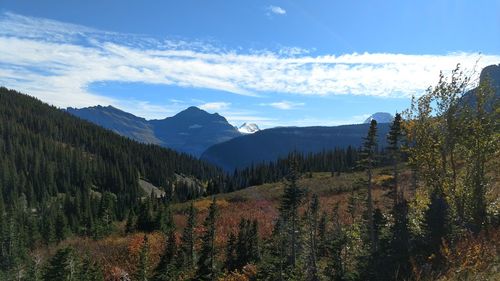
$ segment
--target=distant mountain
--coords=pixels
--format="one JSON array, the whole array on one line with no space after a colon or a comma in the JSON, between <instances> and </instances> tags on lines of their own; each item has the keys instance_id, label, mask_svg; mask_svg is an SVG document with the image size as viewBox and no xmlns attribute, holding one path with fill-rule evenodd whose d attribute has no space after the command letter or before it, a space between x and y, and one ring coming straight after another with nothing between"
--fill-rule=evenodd
<instances>
[{"instance_id":1,"label":"distant mountain","mask_svg":"<svg viewBox=\"0 0 500 281\"><path fill-rule=\"evenodd\" d=\"M155 136L161 140L163 145L176 150L192 154L192 155L199 156L209 147L215 144L227 141L242 134L237 130L222 116L217 113L211 114L196 107L190 107L172 117L159 120L152 120L148 122L154 127Z\"/></svg>"},{"instance_id":2,"label":"distant mountain","mask_svg":"<svg viewBox=\"0 0 500 281\"><path fill-rule=\"evenodd\" d=\"M373 120L376 120L378 124L379 123L390 123L392 122L394 118L390 113L382 112L378 112L371 115L371 116L364 121L364 123L370 123L372 119Z\"/></svg>"},{"instance_id":3,"label":"distant mountain","mask_svg":"<svg viewBox=\"0 0 500 281\"><path fill-rule=\"evenodd\" d=\"M68 107L67 112L111 130L119 134L144 143L156 144L196 156L200 156L207 148L215 144L226 141L241 135L239 131L228 123L225 118L216 113L211 114L196 107L190 107L174 116L159 120L147 120L110 106L105 107L101 106L97 106L78 109Z\"/></svg>"},{"instance_id":4,"label":"distant mountain","mask_svg":"<svg viewBox=\"0 0 500 281\"><path fill-rule=\"evenodd\" d=\"M360 146L368 130L369 124L359 124L357 125L347 125L332 127L284 127L267 129L259 131L253 134L249 134L221 143L212 146L203 153L202 159L217 165L228 171L238 168L243 168L255 164L264 162L273 161L281 157L286 157L288 153L295 150L303 153L316 152L332 149L337 147L342 148L350 145L356 148ZM385 147L385 137L388 132L390 124L386 123L379 124L378 134L381 144Z\"/></svg>"},{"instance_id":5,"label":"distant mountain","mask_svg":"<svg viewBox=\"0 0 500 281\"><path fill-rule=\"evenodd\" d=\"M144 143L159 144L163 143L155 135L154 128L149 124L147 120L121 110L111 106L102 106L97 106L78 109L76 108L67 108L66 111L76 116L113 131L119 134Z\"/></svg>"},{"instance_id":6,"label":"distant mountain","mask_svg":"<svg viewBox=\"0 0 500 281\"><path fill-rule=\"evenodd\" d=\"M491 65L486 67L482 69L480 76L480 82L487 80L489 82L495 93L495 95L491 98L494 99L486 102L489 106L491 111L493 105L495 101L494 100L498 101L500 97L500 64L498 65ZM473 109L476 104L476 98L475 94L476 88L466 92L462 98L462 102L468 103Z\"/></svg>"},{"instance_id":7,"label":"distant mountain","mask_svg":"<svg viewBox=\"0 0 500 281\"><path fill-rule=\"evenodd\" d=\"M258 131L260 131L260 129L257 124L253 123L243 123L239 128L238 126L238 131L243 134L249 134L254 133Z\"/></svg>"}]
</instances>

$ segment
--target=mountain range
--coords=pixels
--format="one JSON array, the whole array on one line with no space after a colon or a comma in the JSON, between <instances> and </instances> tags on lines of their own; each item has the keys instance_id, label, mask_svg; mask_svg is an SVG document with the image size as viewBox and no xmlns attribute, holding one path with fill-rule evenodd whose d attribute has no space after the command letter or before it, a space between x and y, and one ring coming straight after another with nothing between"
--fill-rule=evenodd
<instances>
[{"instance_id":1,"label":"mountain range","mask_svg":"<svg viewBox=\"0 0 500 281\"><path fill-rule=\"evenodd\" d=\"M188 108L171 117L159 120L147 120L111 106L95 106L80 109L70 108L66 109L67 112L111 130L119 134L143 143L155 144L190 154L217 165L227 170L246 167L252 164L275 160L286 155L291 151L295 150L303 153L316 152L350 145L354 147L361 145L362 138L366 133L368 124L363 124L329 127L283 127L260 130L256 124L250 123L245 123L238 127L233 126L223 117L216 113L211 114L194 106ZM381 122L381 134L385 134L392 116L388 113L377 113L369 117Z\"/></svg>"},{"instance_id":2,"label":"mountain range","mask_svg":"<svg viewBox=\"0 0 500 281\"><path fill-rule=\"evenodd\" d=\"M370 125L368 124L355 124L330 127L283 127L267 129L251 134L229 140L212 146L205 151L201 157L201 159L212 163L228 171L238 168L238 169L259 163L273 161L279 158L286 157L290 152L295 151L303 153L311 153L338 148L343 148L350 146L357 148L361 145ZM378 125L378 135L382 146L385 146L385 136L389 130L389 123L382 123Z\"/></svg>"},{"instance_id":3,"label":"mountain range","mask_svg":"<svg viewBox=\"0 0 500 281\"><path fill-rule=\"evenodd\" d=\"M155 144L166 147L198 157L209 147L215 144L226 141L238 136L243 135L237 129L227 122L225 118L217 113L211 114L196 107L190 107L171 117L159 120L147 120L111 106L96 106L79 109L73 108L67 108L66 111L76 116L94 123L113 131L119 134L143 143Z\"/></svg>"},{"instance_id":4,"label":"mountain range","mask_svg":"<svg viewBox=\"0 0 500 281\"><path fill-rule=\"evenodd\" d=\"M286 155L293 150L305 153L316 152L341 147L351 146L356 147L360 146L368 128L368 123L374 119L379 123L379 137L383 146L390 122L394 119L390 113L378 112L370 116L363 124L328 127L283 127L260 130L256 124L249 124L245 123L238 127L233 126L222 116L216 113L211 114L196 107L190 107L174 116L159 120L147 120L110 106L96 106L80 109L68 108L67 112L111 130L119 134L144 143L156 144L190 154L217 165L227 170L246 167L252 164L275 160ZM487 78L495 91L494 99L498 100L500 93L500 65L490 65L482 70L480 77L481 82ZM463 96L462 100L472 105L476 102L474 96L476 89L472 89ZM492 104L496 101L487 101Z\"/></svg>"}]
</instances>

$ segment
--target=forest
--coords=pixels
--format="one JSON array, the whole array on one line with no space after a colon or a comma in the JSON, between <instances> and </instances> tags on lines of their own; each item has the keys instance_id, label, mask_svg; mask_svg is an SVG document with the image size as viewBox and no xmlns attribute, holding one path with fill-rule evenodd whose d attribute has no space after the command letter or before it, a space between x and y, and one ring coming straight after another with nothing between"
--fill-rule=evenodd
<instances>
[{"instance_id":1,"label":"forest","mask_svg":"<svg viewBox=\"0 0 500 281\"><path fill-rule=\"evenodd\" d=\"M498 95L487 80L482 80L474 91L474 103L463 98L473 82L458 67L448 76L441 74L438 83L419 98L414 98L409 109L396 115L388 135L378 135L376 120L371 122L362 146L304 155L292 151L287 158L268 163L260 163L228 174L214 166L186 155L153 145L145 145L122 137L13 90L0 87L0 246L0 280L218 280L222 281L275 280L494 280L499 278L500 222L499 180L500 138ZM163 189L166 195L146 194L138 184L141 178ZM184 175L197 180L201 186L178 181L176 175ZM387 147L380 147L381 140L387 141Z\"/></svg>"}]
</instances>

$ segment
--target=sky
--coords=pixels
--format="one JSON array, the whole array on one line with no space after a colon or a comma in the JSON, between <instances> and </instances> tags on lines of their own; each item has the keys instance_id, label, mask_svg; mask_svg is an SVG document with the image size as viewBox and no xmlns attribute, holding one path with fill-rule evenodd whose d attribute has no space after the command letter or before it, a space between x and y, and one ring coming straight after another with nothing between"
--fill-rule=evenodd
<instances>
[{"instance_id":1,"label":"sky","mask_svg":"<svg viewBox=\"0 0 500 281\"><path fill-rule=\"evenodd\" d=\"M408 107L411 96L420 96L438 80L439 72L449 73L459 62L469 75L476 77L483 66L500 63L500 0L457 1L445 0L397 1L329 0L253 1L215 0L154 1L150 0L97 0L75 1L0 0L0 85L26 93L61 108L111 105L148 119L162 119L194 105L210 112L218 112L236 126L248 121L264 128L279 126L335 125L359 123L375 112L399 112Z\"/></svg>"}]
</instances>

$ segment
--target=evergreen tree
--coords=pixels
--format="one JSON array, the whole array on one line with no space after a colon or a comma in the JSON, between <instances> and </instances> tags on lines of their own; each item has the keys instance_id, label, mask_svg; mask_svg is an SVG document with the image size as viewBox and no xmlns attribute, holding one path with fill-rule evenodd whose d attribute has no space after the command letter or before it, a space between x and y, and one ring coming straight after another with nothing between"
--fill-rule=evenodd
<instances>
[{"instance_id":1,"label":"evergreen tree","mask_svg":"<svg viewBox=\"0 0 500 281\"><path fill-rule=\"evenodd\" d=\"M367 181L367 214L368 232L370 245L369 246L371 252L375 252L377 248L375 229L373 218L374 210L373 206L372 191L372 178L373 168L376 160L375 157L377 141L376 139L377 131L377 122L373 119L370 124L369 130L367 135L364 139L363 152L363 157L361 163L362 167L366 170L368 178Z\"/></svg>"},{"instance_id":2,"label":"evergreen tree","mask_svg":"<svg viewBox=\"0 0 500 281\"><path fill-rule=\"evenodd\" d=\"M323 212L318 223L318 239L317 237L318 245L318 257L324 257L326 256L327 248L326 240L327 232L327 216L326 212Z\"/></svg>"},{"instance_id":3,"label":"evergreen tree","mask_svg":"<svg viewBox=\"0 0 500 281\"><path fill-rule=\"evenodd\" d=\"M196 280L205 281L212 281L216 279L217 275L215 260L216 251L214 243L215 243L216 226L215 226L217 215L217 208L216 201L215 196L209 208L208 214L204 222L205 232L202 238L202 244L200 254L198 261L198 266L196 274Z\"/></svg>"},{"instance_id":4,"label":"evergreen tree","mask_svg":"<svg viewBox=\"0 0 500 281\"><path fill-rule=\"evenodd\" d=\"M139 256L139 261L135 274L135 280L140 281L148 281L149 279L149 244L148 239L146 235L144 235L143 242L141 246L141 248Z\"/></svg>"},{"instance_id":5,"label":"evergreen tree","mask_svg":"<svg viewBox=\"0 0 500 281\"><path fill-rule=\"evenodd\" d=\"M249 262L257 263L259 261L261 256L260 251L259 225L256 219L252 222L252 223L248 232L249 234Z\"/></svg>"},{"instance_id":6,"label":"evergreen tree","mask_svg":"<svg viewBox=\"0 0 500 281\"><path fill-rule=\"evenodd\" d=\"M79 281L79 262L75 253L72 248L63 248L58 250L55 255L51 258L49 262L45 268L43 275L43 280L48 281Z\"/></svg>"},{"instance_id":7,"label":"evergreen tree","mask_svg":"<svg viewBox=\"0 0 500 281\"><path fill-rule=\"evenodd\" d=\"M125 232L127 233L131 233L135 231L137 226L137 218L133 209L131 208L127 217L127 219L125 227Z\"/></svg>"},{"instance_id":8,"label":"evergreen tree","mask_svg":"<svg viewBox=\"0 0 500 281\"><path fill-rule=\"evenodd\" d=\"M319 200L316 194L314 194L311 201L309 208L307 212L308 228L308 241L307 245L308 249L307 258L307 268L306 281L319 281L317 262L317 240L318 218L319 204Z\"/></svg>"},{"instance_id":9,"label":"evergreen tree","mask_svg":"<svg viewBox=\"0 0 500 281\"><path fill-rule=\"evenodd\" d=\"M88 256L83 259L83 260L78 280L83 281L104 281L104 277L102 269L99 264L95 261L94 261Z\"/></svg>"},{"instance_id":10,"label":"evergreen tree","mask_svg":"<svg viewBox=\"0 0 500 281\"><path fill-rule=\"evenodd\" d=\"M236 245L236 237L234 233L230 233L226 247L225 267L229 272L234 271L237 267Z\"/></svg>"},{"instance_id":11,"label":"evergreen tree","mask_svg":"<svg viewBox=\"0 0 500 281\"><path fill-rule=\"evenodd\" d=\"M155 220L154 222L153 214L152 203L150 199L148 197L140 206L139 213L137 221L137 226L138 230L149 232L153 230L155 225Z\"/></svg>"},{"instance_id":12,"label":"evergreen tree","mask_svg":"<svg viewBox=\"0 0 500 281\"><path fill-rule=\"evenodd\" d=\"M174 264L174 259L177 252L177 247L175 231L171 230L169 234L166 242L166 246L164 252L161 257L160 261L156 268L155 267L154 274L152 280L155 281L163 281L172 280L176 279L177 272L175 262Z\"/></svg>"},{"instance_id":13,"label":"evergreen tree","mask_svg":"<svg viewBox=\"0 0 500 281\"><path fill-rule=\"evenodd\" d=\"M181 239L180 252L178 256L179 266L189 269L193 268L195 257L195 239L196 239L194 231L195 226L196 222L196 210L192 201L188 211L187 224L183 231Z\"/></svg>"},{"instance_id":14,"label":"evergreen tree","mask_svg":"<svg viewBox=\"0 0 500 281\"><path fill-rule=\"evenodd\" d=\"M408 216L408 205L406 200L402 199L398 204L394 205L392 213L394 218L394 222L391 233L392 235L390 243L389 264L387 268L390 268L389 272L393 273L397 272L397 279L401 279L405 280L409 278L411 273L410 254L411 254L410 235Z\"/></svg>"},{"instance_id":15,"label":"evergreen tree","mask_svg":"<svg viewBox=\"0 0 500 281\"><path fill-rule=\"evenodd\" d=\"M333 229L330 235L329 244L329 258L325 272L325 276L329 278L329 280L338 281L345 280L346 275L345 264L343 257L343 251L346 246L347 240L347 236L339 220L339 204L337 203L334 209L333 218Z\"/></svg>"},{"instance_id":16,"label":"evergreen tree","mask_svg":"<svg viewBox=\"0 0 500 281\"><path fill-rule=\"evenodd\" d=\"M287 253L287 263L294 268L297 260L299 243L299 217L298 210L302 202L306 191L298 186L297 181L299 177L297 173L297 161L294 156L290 161L290 172L287 178L286 186L281 201L280 210L280 214L283 225L283 231L285 231L285 239L287 239L289 244L289 253Z\"/></svg>"},{"instance_id":17,"label":"evergreen tree","mask_svg":"<svg viewBox=\"0 0 500 281\"><path fill-rule=\"evenodd\" d=\"M394 192L395 204L397 204L401 201L403 196L398 188L399 176L399 163L401 160L401 150L400 152L401 147L402 129L402 119L400 114L396 113L393 123L391 124L390 131L387 137L388 143L388 148L390 155L392 159L393 171L393 188Z\"/></svg>"}]
</instances>

